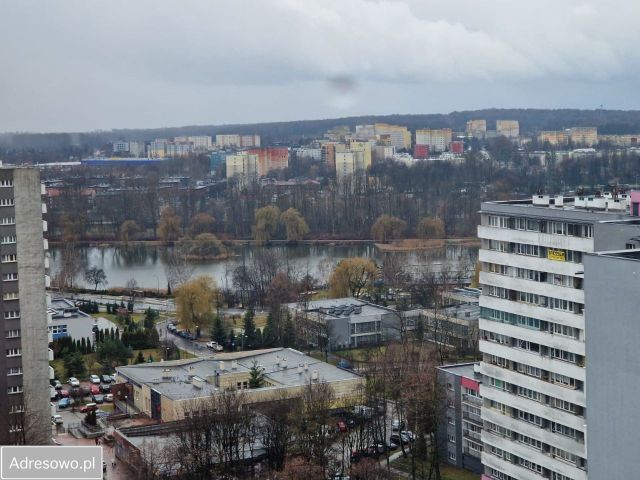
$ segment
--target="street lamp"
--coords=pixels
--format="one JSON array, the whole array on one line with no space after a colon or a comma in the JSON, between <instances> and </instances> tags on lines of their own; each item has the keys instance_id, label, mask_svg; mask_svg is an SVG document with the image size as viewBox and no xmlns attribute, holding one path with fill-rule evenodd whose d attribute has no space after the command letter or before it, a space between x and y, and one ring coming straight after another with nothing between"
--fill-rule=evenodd
<instances>
[{"instance_id":1,"label":"street lamp","mask_svg":"<svg viewBox=\"0 0 640 480\"><path fill-rule=\"evenodd\" d=\"M124 396L125 402L125 415L128 416L128 396L126 395Z\"/></svg>"}]
</instances>

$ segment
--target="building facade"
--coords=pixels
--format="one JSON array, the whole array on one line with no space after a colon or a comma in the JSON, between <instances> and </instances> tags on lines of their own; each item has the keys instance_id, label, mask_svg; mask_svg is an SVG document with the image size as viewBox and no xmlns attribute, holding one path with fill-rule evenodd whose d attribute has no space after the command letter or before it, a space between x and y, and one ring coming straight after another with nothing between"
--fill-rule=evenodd
<instances>
[{"instance_id":1,"label":"building facade","mask_svg":"<svg viewBox=\"0 0 640 480\"><path fill-rule=\"evenodd\" d=\"M479 319L483 405L483 462L487 478L504 480L519 479L586 480L587 474L586 425L587 421L586 372L587 359L585 345L585 330L584 253L635 245L640 229L629 216L629 195L613 193L562 198L539 195L525 201L483 203L479 228L482 295L480 299L481 314Z\"/></svg>"},{"instance_id":2,"label":"building facade","mask_svg":"<svg viewBox=\"0 0 640 480\"><path fill-rule=\"evenodd\" d=\"M637 353L640 342L640 327L638 323L638 305L635 300L638 290L638 274L640 270L640 250L632 249L586 255L584 261L585 272L586 326L588 333L586 344L587 360L587 382L590 387L587 391L588 418L587 433L587 445L589 453L589 478L604 478L612 480L630 479L637 477L637 441L640 428L640 418L637 413L638 383Z\"/></svg>"},{"instance_id":3,"label":"building facade","mask_svg":"<svg viewBox=\"0 0 640 480\"><path fill-rule=\"evenodd\" d=\"M226 176L227 180L235 179L240 184L245 185L258 179L258 156L254 154L250 154L246 152L242 152L234 155L226 155L225 161L226 163Z\"/></svg>"},{"instance_id":4,"label":"building facade","mask_svg":"<svg viewBox=\"0 0 640 480\"><path fill-rule=\"evenodd\" d=\"M429 152L443 152L449 149L449 146L452 140L452 130L448 127L443 129L424 129L416 130L416 139L415 143L421 145L427 145L429 148Z\"/></svg>"},{"instance_id":5,"label":"building facade","mask_svg":"<svg viewBox=\"0 0 640 480\"><path fill-rule=\"evenodd\" d=\"M592 147L598 144L598 133L596 127L573 127L568 130L568 135L570 140L574 146Z\"/></svg>"},{"instance_id":6,"label":"building facade","mask_svg":"<svg viewBox=\"0 0 640 480\"><path fill-rule=\"evenodd\" d=\"M511 139L518 138L519 136L519 122L516 120L496 120L496 133L499 137L501 135Z\"/></svg>"},{"instance_id":7,"label":"building facade","mask_svg":"<svg viewBox=\"0 0 640 480\"><path fill-rule=\"evenodd\" d=\"M45 286L49 280L46 274L47 260L45 256L46 242L43 238L43 230L47 229L43 217L45 210L41 197L42 193L38 168L0 168L0 264L2 300L0 304L0 320L3 324L4 335L0 336L0 368L3 373L0 377L0 444L26 443L31 444L49 444L51 437L49 395L49 359Z\"/></svg>"},{"instance_id":8,"label":"building facade","mask_svg":"<svg viewBox=\"0 0 640 480\"><path fill-rule=\"evenodd\" d=\"M374 126L376 137L387 137L391 146L398 150L405 149L410 150L412 145L411 137L411 133L407 128L407 127L382 123L376 123Z\"/></svg>"},{"instance_id":9,"label":"building facade","mask_svg":"<svg viewBox=\"0 0 640 480\"><path fill-rule=\"evenodd\" d=\"M543 144L548 143L553 146L562 145L566 145L568 142L568 137L566 131L562 130L558 131L540 131L538 134L538 143Z\"/></svg>"},{"instance_id":10,"label":"building facade","mask_svg":"<svg viewBox=\"0 0 640 480\"><path fill-rule=\"evenodd\" d=\"M436 369L439 383L444 392L442 409L444 413L441 424L438 430L438 443L441 458L457 468L463 468L476 473L481 473L483 469L481 461L481 455L483 448L481 437L482 427L481 410L483 401L479 391L482 377L479 371L479 365L475 363L465 363L441 366Z\"/></svg>"},{"instance_id":11,"label":"building facade","mask_svg":"<svg viewBox=\"0 0 640 480\"><path fill-rule=\"evenodd\" d=\"M481 138L479 139L485 138L487 130L486 120L482 119L476 120L470 120L466 122L466 132L467 136L470 136L476 138Z\"/></svg>"}]
</instances>

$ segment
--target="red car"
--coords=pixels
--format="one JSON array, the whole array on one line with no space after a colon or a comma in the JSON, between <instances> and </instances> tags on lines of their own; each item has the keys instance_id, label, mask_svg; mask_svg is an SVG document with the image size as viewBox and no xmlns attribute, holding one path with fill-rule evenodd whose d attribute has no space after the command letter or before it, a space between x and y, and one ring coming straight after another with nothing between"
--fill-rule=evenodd
<instances>
[{"instance_id":1,"label":"red car","mask_svg":"<svg viewBox=\"0 0 640 480\"><path fill-rule=\"evenodd\" d=\"M345 422L343 421L338 421L337 423L337 427L340 432L346 432L347 430L347 426Z\"/></svg>"},{"instance_id":2,"label":"red car","mask_svg":"<svg viewBox=\"0 0 640 480\"><path fill-rule=\"evenodd\" d=\"M93 383L90 387L90 394L93 395L97 395L101 393L99 385L93 385Z\"/></svg>"},{"instance_id":3,"label":"red car","mask_svg":"<svg viewBox=\"0 0 640 480\"><path fill-rule=\"evenodd\" d=\"M87 413L92 411L96 411L98 409L96 403L88 403L80 408L80 412L83 413Z\"/></svg>"},{"instance_id":4,"label":"red car","mask_svg":"<svg viewBox=\"0 0 640 480\"><path fill-rule=\"evenodd\" d=\"M68 398L69 396L69 391L64 389L58 391L59 395L59 396L63 398Z\"/></svg>"}]
</instances>

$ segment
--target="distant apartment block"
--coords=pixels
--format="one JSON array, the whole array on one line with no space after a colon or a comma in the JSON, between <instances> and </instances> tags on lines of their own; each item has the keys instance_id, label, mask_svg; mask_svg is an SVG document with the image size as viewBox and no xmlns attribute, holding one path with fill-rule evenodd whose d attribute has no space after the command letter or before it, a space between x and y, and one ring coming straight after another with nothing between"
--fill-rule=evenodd
<instances>
[{"instance_id":1,"label":"distant apartment block","mask_svg":"<svg viewBox=\"0 0 640 480\"><path fill-rule=\"evenodd\" d=\"M496 120L496 134L499 136L504 136L511 139L519 138L519 122L516 120Z\"/></svg>"},{"instance_id":2,"label":"distant apartment block","mask_svg":"<svg viewBox=\"0 0 640 480\"><path fill-rule=\"evenodd\" d=\"M324 136L328 141L333 142L344 142L348 140L351 135L351 129L347 126L337 126L327 131Z\"/></svg>"},{"instance_id":3,"label":"distant apartment block","mask_svg":"<svg viewBox=\"0 0 640 480\"><path fill-rule=\"evenodd\" d=\"M597 127L573 127L568 130L570 142L575 146L592 147L598 144L598 136Z\"/></svg>"},{"instance_id":4,"label":"distant apartment block","mask_svg":"<svg viewBox=\"0 0 640 480\"><path fill-rule=\"evenodd\" d=\"M245 185L258 179L258 155L245 152L231 155L226 155L226 176L227 180L235 180L241 185Z\"/></svg>"},{"instance_id":5,"label":"distant apartment block","mask_svg":"<svg viewBox=\"0 0 640 480\"><path fill-rule=\"evenodd\" d=\"M598 135L598 140L601 142L605 142L611 145L621 147L636 147L640 145L640 134L626 134L622 135Z\"/></svg>"},{"instance_id":6,"label":"distant apartment block","mask_svg":"<svg viewBox=\"0 0 640 480\"><path fill-rule=\"evenodd\" d=\"M306 147L299 147L292 149L294 154L295 154L296 158L300 159L304 158L316 161L322 161L322 148Z\"/></svg>"},{"instance_id":7,"label":"distant apartment block","mask_svg":"<svg viewBox=\"0 0 640 480\"><path fill-rule=\"evenodd\" d=\"M355 136L356 140L373 140L376 138L375 125L357 125L355 129Z\"/></svg>"},{"instance_id":8,"label":"distant apartment block","mask_svg":"<svg viewBox=\"0 0 640 480\"><path fill-rule=\"evenodd\" d=\"M405 149L410 150L412 145L411 133L407 128L403 126L391 125L383 123L376 123L374 126L375 135L378 137L387 136L391 145L397 150Z\"/></svg>"},{"instance_id":9,"label":"distant apartment block","mask_svg":"<svg viewBox=\"0 0 640 480\"><path fill-rule=\"evenodd\" d=\"M175 142L167 142L165 145L165 155L168 157L181 157L188 156L194 152L194 147L193 143L189 142L182 143L173 141Z\"/></svg>"},{"instance_id":10,"label":"distant apartment block","mask_svg":"<svg viewBox=\"0 0 640 480\"><path fill-rule=\"evenodd\" d=\"M430 153L430 149L428 145L420 144L416 143L414 146L414 150L413 154L414 158L419 159L424 159L428 158Z\"/></svg>"},{"instance_id":11,"label":"distant apartment block","mask_svg":"<svg viewBox=\"0 0 640 480\"><path fill-rule=\"evenodd\" d=\"M538 143L543 144L548 143L553 146L566 145L568 142L568 137L567 132L563 130L557 131L540 131L538 134Z\"/></svg>"},{"instance_id":12,"label":"distant apartment block","mask_svg":"<svg viewBox=\"0 0 640 480\"><path fill-rule=\"evenodd\" d=\"M234 134L216 134L216 145L220 148L256 148L261 146L261 139L259 135L251 134L246 135Z\"/></svg>"},{"instance_id":13,"label":"distant apartment block","mask_svg":"<svg viewBox=\"0 0 640 480\"><path fill-rule=\"evenodd\" d=\"M42 238L47 225L42 216L46 211L41 197L43 193L38 168L16 168L2 167L0 171L0 235L1 239L0 272L2 280L2 296L0 300L0 320L4 332L0 357L0 369L3 373L0 377L0 444L5 445L17 443L48 444L51 439L49 388L50 375L47 325L48 321L46 293L48 260L45 255L48 242Z\"/></svg>"},{"instance_id":14,"label":"distant apartment block","mask_svg":"<svg viewBox=\"0 0 640 480\"><path fill-rule=\"evenodd\" d=\"M464 142L459 140L455 141L452 141L449 146L450 152L454 154L463 154L464 152Z\"/></svg>"},{"instance_id":15,"label":"distant apartment block","mask_svg":"<svg viewBox=\"0 0 640 480\"><path fill-rule=\"evenodd\" d=\"M129 151L129 143L124 141L115 141L117 142L113 142L112 147L113 153L128 153Z\"/></svg>"},{"instance_id":16,"label":"distant apartment block","mask_svg":"<svg viewBox=\"0 0 640 480\"><path fill-rule=\"evenodd\" d=\"M335 164L336 156L335 158L336 148L337 143L331 142L325 142L321 144L321 159L322 163L326 164L328 168L333 169L335 168Z\"/></svg>"},{"instance_id":17,"label":"distant apartment block","mask_svg":"<svg viewBox=\"0 0 640 480\"><path fill-rule=\"evenodd\" d=\"M469 120L466 124L466 135L476 138L481 138L479 139L485 138L487 130L486 120Z\"/></svg>"},{"instance_id":18,"label":"distant apartment block","mask_svg":"<svg viewBox=\"0 0 640 480\"><path fill-rule=\"evenodd\" d=\"M438 153L447 151L452 140L452 130L448 127L443 129L424 129L416 130L416 144L429 146L429 153Z\"/></svg>"},{"instance_id":19,"label":"distant apartment block","mask_svg":"<svg viewBox=\"0 0 640 480\"><path fill-rule=\"evenodd\" d=\"M483 425L481 414L483 400L479 390L482 379L478 363L465 363L441 366L437 368L438 381L444 393L443 398L441 424L438 429L438 443L441 458L448 463L458 468L463 468L480 474L483 470L481 460L483 446L481 437Z\"/></svg>"},{"instance_id":20,"label":"distant apartment block","mask_svg":"<svg viewBox=\"0 0 640 480\"><path fill-rule=\"evenodd\" d=\"M193 149L199 151L206 151L211 149L212 145L212 136L200 135L202 136L182 136L174 138L174 142L183 144L190 143L193 145Z\"/></svg>"},{"instance_id":21,"label":"distant apartment block","mask_svg":"<svg viewBox=\"0 0 640 480\"><path fill-rule=\"evenodd\" d=\"M149 143L148 150L148 158L164 158L166 155L166 144L169 142L165 139L156 139Z\"/></svg>"},{"instance_id":22,"label":"distant apartment block","mask_svg":"<svg viewBox=\"0 0 640 480\"><path fill-rule=\"evenodd\" d=\"M272 171L285 169L288 167L289 159L289 151L288 147L265 147L263 148L251 149L246 152L250 155L256 155L258 160L257 167L257 174L259 178L266 175Z\"/></svg>"},{"instance_id":23,"label":"distant apartment block","mask_svg":"<svg viewBox=\"0 0 640 480\"><path fill-rule=\"evenodd\" d=\"M373 149L372 154L373 156L372 161L377 161L375 162L382 161L392 158L395 153L395 148L391 146L381 145L376 145Z\"/></svg>"}]
</instances>

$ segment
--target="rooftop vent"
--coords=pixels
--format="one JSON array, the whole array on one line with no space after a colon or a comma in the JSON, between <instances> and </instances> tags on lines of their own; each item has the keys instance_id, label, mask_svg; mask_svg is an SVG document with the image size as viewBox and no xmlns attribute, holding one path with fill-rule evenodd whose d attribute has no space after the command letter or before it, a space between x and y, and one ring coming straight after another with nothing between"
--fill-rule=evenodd
<instances>
[{"instance_id":1,"label":"rooftop vent","mask_svg":"<svg viewBox=\"0 0 640 480\"><path fill-rule=\"evenodd\" d=\"M224 371L225 369L225 362L223 361L219 361L219 369L220 371Z\"/></svg>"},{"instance_id":2,"label":"rooftop vent","mask_svg":"<svg viewBox=\"0 0 640 480\"><path fill-rule=\"evenodd\" d=\"M318 381L319 375L319 374L318 370L314 370L312 371L311 380L314 381Z\"/></svg>"},{"instance_id":3,"label":"rooftop vent","mask_svg":"<svg viewBox=\"0 0 640 480\"><path fill-rule=\"evenodd\" d=\"M237 360L232 360L231 365L232 370L237 370L238 366L238 364Z\"/></svg>"}]
</instances>

